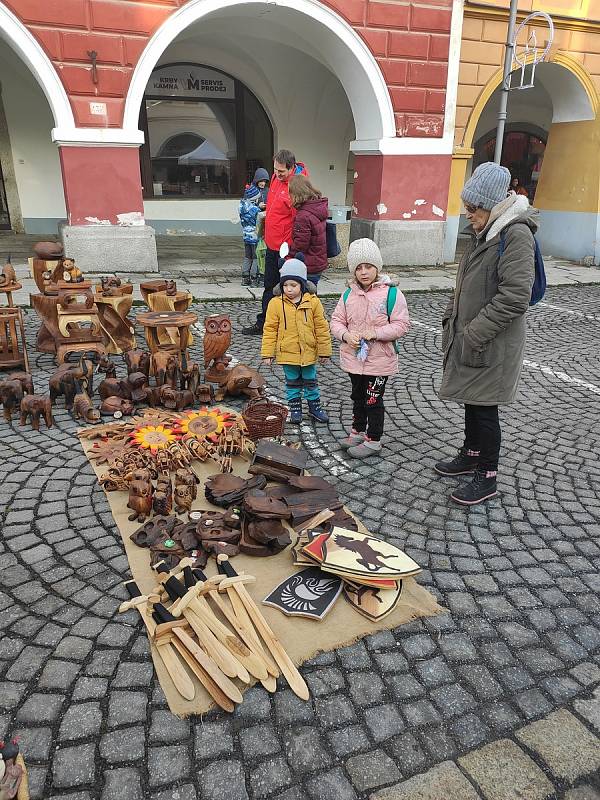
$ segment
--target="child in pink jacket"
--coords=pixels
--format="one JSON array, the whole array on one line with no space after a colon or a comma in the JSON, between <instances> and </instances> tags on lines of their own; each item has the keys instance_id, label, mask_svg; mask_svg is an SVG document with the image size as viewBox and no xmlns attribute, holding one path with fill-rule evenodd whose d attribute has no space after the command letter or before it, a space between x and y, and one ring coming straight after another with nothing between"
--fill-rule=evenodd
<instances>
[{"instance_id":1,"label":"child in pink jacket","mask_svg":"<svg viewBox=\"0 0 600 800\"><path fill-rule=\"evenodd\" d=\"M348 251L348 266L352 277L349 288L339 300L331 320L331 333L341 341L340 360L342 369L349 373L352 385L353 417L351 433L341 444L353 458L364 458L380 453L384 422L384 408L383 397L388 377L398 372L398 357L393 343L410 329L408 309L404 295L397 289L395 303L388 316L388 294L392 282L388 276L380 274L383 266L381 252L373 240L364 238L352 242Z\"/></svg>"}]
</instances>

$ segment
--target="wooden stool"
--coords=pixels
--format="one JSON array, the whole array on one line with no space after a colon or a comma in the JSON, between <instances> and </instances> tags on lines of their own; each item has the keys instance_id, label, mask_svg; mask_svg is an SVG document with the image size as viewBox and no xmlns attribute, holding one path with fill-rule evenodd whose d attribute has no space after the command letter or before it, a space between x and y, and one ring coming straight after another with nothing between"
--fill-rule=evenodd
<instances>
[{"instance_id":1,"label":"wooden stool","mask_svg":"<svg viewBox=\"0 0 600 800\"><path fill-rule=\"evenodd\" d=\"M0 369L12 369L21 366L29 373L29 366L22 313L20 308L10 306L0 308Z\"/></svg>"},{"instance_id":2,"label":"wooden stool","mask_svg":"<svg viewBox=\"0 0 600 800\"><path fill-rule=\"evenodd\" d=\"M107 354L120 354L136 347L134 321L128 318L127 315L131 309L133 300L131 292L125 293L120 296L105 296L97 291L94 297Z\"/></svg>"},{"instance_id":3,"label":"wooden stool","mask_svg":"<svg viewBox=\"0 0 600 800\"><path fill-rule=\"evenodd\" d=\"M151 353L155 353L161 350L175 348L180 355L182 368L187 368L187 351L189 336L189 327L197 321L197 314L189 311L181 312L172 311L158 312L144 312L137 315L137 321L144 327L146 340ZM167 348L161 344L158 334L159 328L174 328L177 332L176 341Z\"/></svg>"},{"instance_id":4,"label":"wooden stool","mask_svg":"<svg viewBox=\"0 0 600 800\"><path fill-rule=\"evenodd\" d=\"M164 279L154 279L156 280L145 281L140 283L140 292L145 303L149 306L149 296L153 293L166 290L167 286L167 281Z\"/></svg>"},{"instance_id":5,"label":"wooden stool","mask_svg":"<svg viewBox=\"0 0 600 800\"><path fill-rule=\"evenodd\" d=\"M151 292L147 298L147 304L151 311L161 312L170 311L185 312L189 307L193 298L190 293L182 291L178 291L173 295L169 295L163 290ZM157 336L162 345L173 345L178 343L178 333L175 328L157 328ZM188 336L187 348L193 346L193 337L191 333Z\"/></svg>"}]
</instances>

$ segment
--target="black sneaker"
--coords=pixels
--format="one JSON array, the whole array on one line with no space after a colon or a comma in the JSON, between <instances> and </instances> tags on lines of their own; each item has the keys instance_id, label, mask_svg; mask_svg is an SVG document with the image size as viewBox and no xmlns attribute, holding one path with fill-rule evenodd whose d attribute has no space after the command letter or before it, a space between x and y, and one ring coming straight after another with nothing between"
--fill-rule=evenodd
<instances>
[{"instance_id":1,"label":"black sneaker","mask_svg":"<svg viewBox=\"0 0 600 800\"><path fill-rule=\"evenodd\" d=\"M248 327L242 329L241 333L244 335L251 335L262 336L264 330L256 323Z\"/></svg>"},{"instance_id":2,"label":"black sneaker","mask_svg":"<svg viewBox=\"0 0 600 800\"><path fill-rule=\"evenodd\" d=\"M241 285L244 286L249 286L251 285L251 281L250 277L243 277L241 281Z\"/></svg>"},{"instance_id":3,"label":"black sneaker","mask_svg":"<svg viewBox=\"0 0 600 800\"><path fill-rule=\"evenodd\" d=\"M456 476L464 474L472 474L475 470L478 464L479 457L467 455L465 447L459 449L457 456L453 459L449 461L442 461L435 464L434 469L438 474L446 476Z\"/></svg>"},{"instance_id":4,"label":"black sneaker","mask_svg":"<svg viewBox=\"0 0 600 800\"><path fill-rule=\"evenodd\" d=\"M483 470L475 469L474 476L471 482L464 484L455 490L450 496L452 500L462 505L475 505L497 496L497 480L495 475L492 477L486 477L487 473Z\"/></svg>"}]
</instances>

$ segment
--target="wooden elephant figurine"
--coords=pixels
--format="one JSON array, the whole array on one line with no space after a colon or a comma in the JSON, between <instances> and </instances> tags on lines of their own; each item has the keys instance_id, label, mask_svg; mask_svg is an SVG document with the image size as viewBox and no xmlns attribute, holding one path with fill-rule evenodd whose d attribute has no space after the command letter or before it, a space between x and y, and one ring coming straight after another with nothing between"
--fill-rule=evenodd
<instances>
[{"instance_id":1,"label":"wooden elephant figurine","mask_svg":"<svg viewBox=\"0 0 600 800\"><path fill-rule=\"evenodd\" d=\"M66 363L57 368L50 378L49 383L50 399L53 404L59 396L65 396L65 406L70 410L77 385L75 381L79 383L91 398L93 391L93 382L94 366L93 362L82 357L77 364L70 364Z\"/></svg>"},{"instance_id":2,"label":"wooden elephant figurine","mask_svg":"<svg viewBox=\"0 0 600 800\"><path fill-rule=\"evenodd\" d=\"M16 371L18 372L13 372L7 375L6 379L9 381L18 381L21 385L24 394L34 394L34 386L32 377L30 373L23 371Z\"/></svg>"},{"instance_id":3,"label":"wooden elephant figurine","mask_svg":"<svg viewBox=\"0 0 600 800\"><path fill-rule=\"evenodd\" d=\"M51 428L53 423L51 398L47 395L42 396L33 394L24 396L21 401L20 408L20 425L25 426L27 422L27 418L31 416L31 425L34 430L39 431L40 423L40 417L43 417L47 428Z\"/></svg>"},{"instance_id":4,"label":"wooden elephant figurine","mask_svg":"<svg viewBox=\"0 0 600 800\"><path fill-rule=\"evenodd\" d=\"M12 422L12 411L19 408L23 397L23 388L21 383L17 380L6 379L0 382L0 402L3 406L4 419L8 422Z\"/></svg>"}]
</instances>

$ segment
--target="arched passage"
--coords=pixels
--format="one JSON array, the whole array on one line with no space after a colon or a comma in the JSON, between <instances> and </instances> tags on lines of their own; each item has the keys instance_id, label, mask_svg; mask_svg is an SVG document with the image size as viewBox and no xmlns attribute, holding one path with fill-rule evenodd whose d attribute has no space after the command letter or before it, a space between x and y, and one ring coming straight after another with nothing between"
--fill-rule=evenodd
<instances>
[{"instance_id":1,"label":"arched passage","mask_svg":"<svg viewBox=\"0 0 600 800\"><path fill-rule=\"evenodd\" d=\"M246 0L190 0L171 16L152 37L139 59L133 74L125 106L123 126L126 130L137 130L139 110L150 75L169 45L189 27L214 15L233 17L246 7L250 8L252 17L258 17L264 25L273 23L287 30L287 41L302 49L322 63L340 80L351 106L354 118L357 140L376 140L395 136L395 121L389 93L383 76L373 56L358 34L334 12L313 0L278 0L277 5L267 6L260 13L257 5Z\"/></svg>"},{"instance_id":2,"label":"arched passage","mask_svg":"<svg viewBox=\"0 0 600 800\"><path fill-rule=\"evenodd\" d=\"M52 112L55 128L74 128L74 118L66 91L53 65L39 43L19 19L2 4L0 4L0 37L11 49L15 51L33 75L44 93Z\"/></svg>"},{"instance_id":3,"label":"arched passage","mask_svg":"<svg viewBox=\"0 0 600 800\"><path fill-rule=\"evenodd\" d=\"M529 183L530 199L540 211L540 225L539 240L546 253L568 258L580 258L587 254L597 256L597 233L600 192L600 167L597 157L599 130L598 110L600 103L597 90L590 76L579 62L564 53L555 53L550 61L537 65L534 88L509 93L507 135L538 133L538 145L520 159L512 158L508 147L503 152L503 163L519 177L524 173ZM465 130L462 145L455 148L452 168L450 212L446 239L445 258L450 261L454 256L461 214L460 191L474 164L475 148L492 135L496 125L502 73L499 69L483 89L474 105Z\"/></svg>"}]
</instances>

